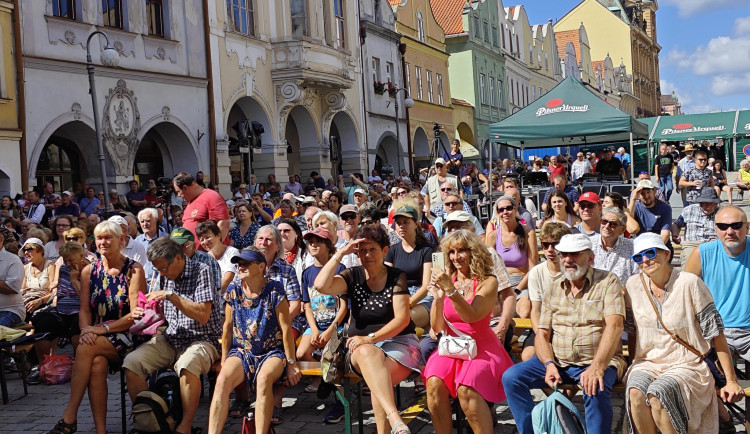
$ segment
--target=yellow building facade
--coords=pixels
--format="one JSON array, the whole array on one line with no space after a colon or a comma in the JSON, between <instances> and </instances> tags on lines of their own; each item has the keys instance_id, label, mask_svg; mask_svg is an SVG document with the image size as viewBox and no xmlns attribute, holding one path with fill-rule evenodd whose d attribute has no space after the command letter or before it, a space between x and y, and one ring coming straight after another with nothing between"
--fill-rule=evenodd
<instances>
[{"instance_id":1,"label":"yellow building facade","mask_svg":"<svg viewBox=\"0 0 750 434\"><path fill-rule=\"evenodd\" d=\"M8 194L12 197L23 189L22 181L20 148L21 144L22 134L19 117L19 104L17 88L17 74L15 58L14 5L11 1L0 0L0 147L3 157L0 161L0 195Z\"/></svg>"}]
</instances>

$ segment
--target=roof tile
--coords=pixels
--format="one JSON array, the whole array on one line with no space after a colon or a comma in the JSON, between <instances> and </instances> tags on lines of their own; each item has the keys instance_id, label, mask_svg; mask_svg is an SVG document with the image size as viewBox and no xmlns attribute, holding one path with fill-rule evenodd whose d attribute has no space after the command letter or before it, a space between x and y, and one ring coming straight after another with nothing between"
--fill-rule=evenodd
<instances>
[{"instance_id":1,"label":"roof tile","mask_svg":"<svg viewBox=\"0 0 750 434\"><path fill-rule=\"evenodd\" d=\"M430 3L434 17L445 33L447 35L463 33L469 30L463 28L463 22L462 18L464 6L467 4L467 0L431 0Z\"/></svg>"}]
</instances>

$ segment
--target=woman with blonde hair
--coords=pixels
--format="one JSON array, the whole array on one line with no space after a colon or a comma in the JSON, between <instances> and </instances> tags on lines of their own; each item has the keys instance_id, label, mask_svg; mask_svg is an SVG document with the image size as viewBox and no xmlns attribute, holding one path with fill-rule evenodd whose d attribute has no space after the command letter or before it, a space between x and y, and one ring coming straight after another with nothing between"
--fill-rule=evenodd
<instances>
[{"instance_id":1,"label":"woman with blonde hair","mask_svg":"<svg viewBox=\"0 0 750 434\"><path fill-rule=\"evenodd\" d=\"M480 238L469 230L461 229L447 234L441 242L442 251L446 255L445 272L439 269L432 278L430 289L434 297L430 318L432 329L451 336L457 336L456 330L475 339L477 354L472 360L462 360L433 353L426 364L423 377L427 388L427 400L436 433L451 433L450 397L458 399L474 433L489 433L493 431L491 410L486 401L496 403L506 400L501 379L505 370L514 364L490 326L491 313L497 299L498 281L493 275L494 265L492 257Z\"/></svg>"}]
</instances>

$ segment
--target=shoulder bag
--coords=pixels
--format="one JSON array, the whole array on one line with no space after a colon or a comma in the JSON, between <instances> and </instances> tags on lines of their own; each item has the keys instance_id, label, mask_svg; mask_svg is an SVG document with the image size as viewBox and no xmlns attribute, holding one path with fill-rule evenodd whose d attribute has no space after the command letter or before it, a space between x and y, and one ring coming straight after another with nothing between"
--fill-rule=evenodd
<instances>
[{"instance_id":1,"label":"shoulder bag","mask_svg":"<svg viewBox=\"0 0 750 434\"><path fill-rule=\"evenodd\" d=\"M441 356L463 360L471 360L476 357L477 353L476 341L470 336L456 329L444 315L444 320L448 327L458 336L452 336L445 334L442 335L438 343L438 354Z\"/></svg>"}]
</instances>

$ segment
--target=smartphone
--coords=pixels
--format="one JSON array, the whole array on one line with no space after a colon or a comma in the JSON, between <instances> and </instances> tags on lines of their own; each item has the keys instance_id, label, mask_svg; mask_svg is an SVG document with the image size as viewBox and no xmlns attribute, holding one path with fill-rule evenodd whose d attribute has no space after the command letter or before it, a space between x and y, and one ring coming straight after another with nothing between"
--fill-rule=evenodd
<instances>
[{"instance_id":1,"label":"smartphone","mask_svg":"<svg viewBox=\"0 0 750 434\"><path fill-rule=\"evenodd\" d=\"M349 174L342 174L342 177L345 178L349 178Z\"/></svg>"},{"instance_id":2,"label":"smartphone","mask_svg":"<svg viewBox=\"0 0 750 434\"><path fill-rule=\"evenodd\" d=\"M432 254L432 264L433 268L439 269L441 271L445 271L445 257L443 252L436 252Z\"/></svg>"}]
</instances>

